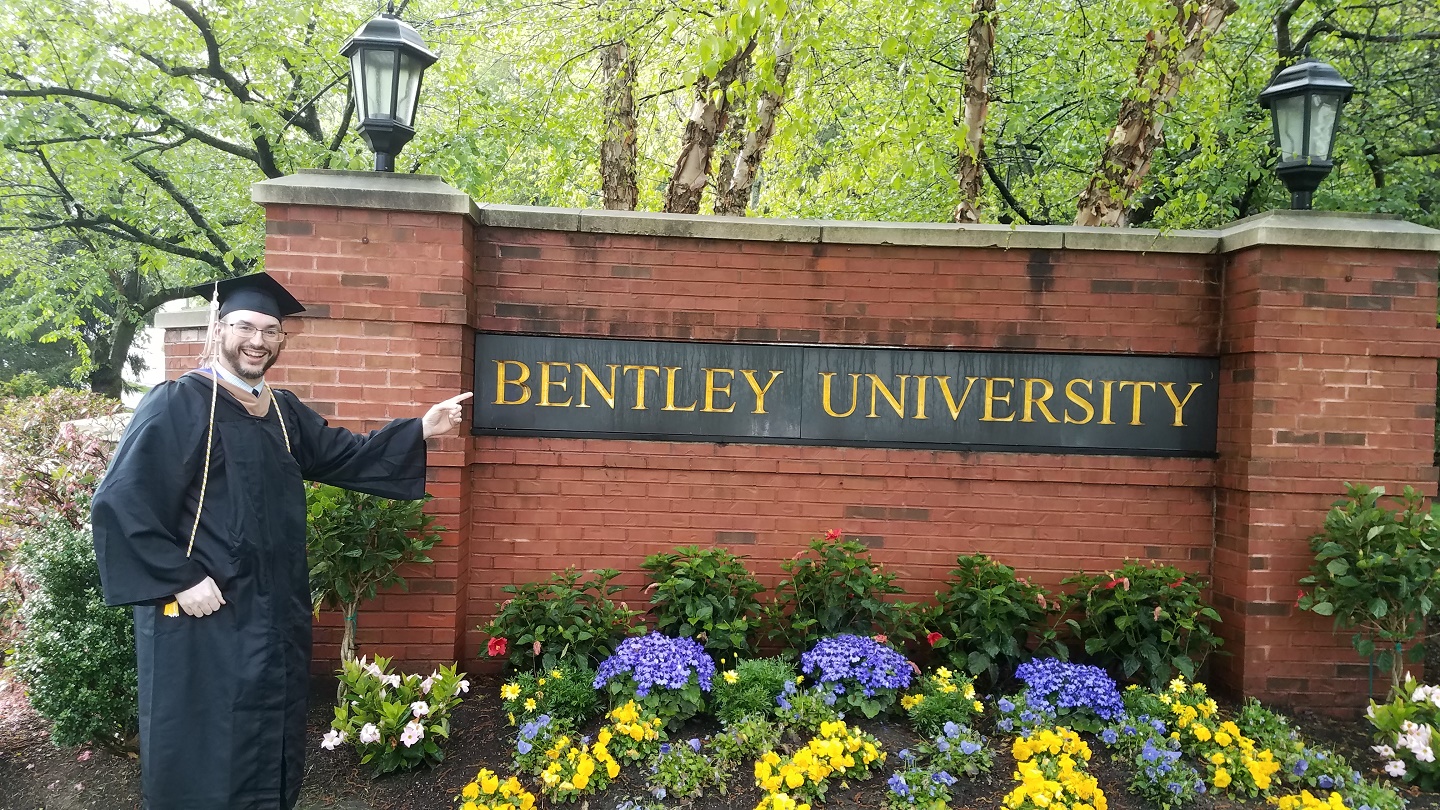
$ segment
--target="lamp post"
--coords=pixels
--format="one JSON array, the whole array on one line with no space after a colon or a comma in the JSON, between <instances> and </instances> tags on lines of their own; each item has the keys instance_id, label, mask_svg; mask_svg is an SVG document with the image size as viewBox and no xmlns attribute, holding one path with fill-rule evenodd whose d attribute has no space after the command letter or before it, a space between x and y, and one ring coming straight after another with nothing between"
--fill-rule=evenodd
<instances>
[{"instance_id":1,"label":"lamp post","mask_svg":"<svg viewBox=\"0 0 1440 810\"><path fill-rule=\"evenodd\" d=\"M359 119L358 132L375 154L375 171L394 172L394 158L415 135L414 122L423 72L437 59L414 29L388 10L364 24L342 47L341 54L350 60L352 85Z\"/></svg>"},{"instance_id":2,"label":"lamp post","mask_svg":"<svg viewBox=\"0 0 1440 810\"><path fill-rule=\"evenodd\" d=\"M1275 144L1280 153L1276 172L1290 191L1292 209L1310 210L1313 192L1333 168L1332 151L1342 106L1350 99L1354 89L1332 66L1315 59L1306 59L1281 71L1259 97L1260 104L1271 111Z\"/></svg>"}]
</instances>

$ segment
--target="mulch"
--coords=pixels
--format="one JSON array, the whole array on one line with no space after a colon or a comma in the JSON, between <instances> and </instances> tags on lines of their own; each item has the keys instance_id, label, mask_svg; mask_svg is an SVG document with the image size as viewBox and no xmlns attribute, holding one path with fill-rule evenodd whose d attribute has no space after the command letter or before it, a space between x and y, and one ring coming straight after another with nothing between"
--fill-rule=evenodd
<instances>
[{"instance_id":1,"label":"mulch","mask_svg":"<svg viewBox=\"0 0 1440 810\"><path fill-rule=\"evenodd\" d=\"M373 779L350 750L322 751L318 745L329 724L335 681L317 678L312 692L309 722L311 743L300 810L443 810L456 807L455 797L481 766L506 774L513 743L498 700L499 676L474 677L471 697L456 710L444 762L436 768ZM0 677L0 810L139 810L139 766L135 760L87 747L62 749L49 744L44 722L32 712L14 685ZM1366 722L1302 714L1294 718L1308 740L1332 748L1374 777L1380 764L1371 752ZM996 810L1011 787L1013 764L1007 746L998 746L993 771L974 779L963 779L953 787L955 810ZM1092 744L1094 755L1090 765L1113 810L1150 810L1125 789L1131 774L1128 764L1113 762L1102 745ZM889 768L862 783L833 785L824 806L833 810L882 809ZM627 799L646 799L644 773L629 767L604 793L567 807L583 810L612 810ZM696 810L749 810L762 796L747 773L733 776L727 795L711 795L682 806ZM878 737L887 753L914 747L920 740L903 721L860 721L859 726ZM1258 810L1267 806L1263 801L1206 795L1193 806L1198 810ZM1440 795L1409 792L1411 810L1440 810ZM714 732L714 725L694 724L671 737L682 739Z\"/></svg>"}]
</instances>

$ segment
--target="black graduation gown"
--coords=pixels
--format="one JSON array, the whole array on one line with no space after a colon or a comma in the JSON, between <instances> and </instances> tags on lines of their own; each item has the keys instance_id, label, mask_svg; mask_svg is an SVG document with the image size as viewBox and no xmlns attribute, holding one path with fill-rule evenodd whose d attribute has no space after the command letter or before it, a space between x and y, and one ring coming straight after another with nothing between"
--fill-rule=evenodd
<instances>
[{"instance_id":1,"label":"black graduation gown","mask_svg":"<svg viewBox=\"0 0 1440 810\"><path fill-rule=\"evenodd\" d=\"M303 771L312 614L306 557L306 505L303 478L390 498L415 499L424 495L425 447L420 419L398 420L365 437L334 427L288 392L278 392L265 417L255 417L222 387L215 407L215 430L203 507L190 558L185 557L202 481L212 380L194 372L155 387L140 403L93 500L94 538L106 603L135 606L143 793L148 810L268 810L296 805ZM204 618L163 616L163 603L210 575L227 603ZM283 411L290 453L276 411Z\"/></svg>"}]
</instances>

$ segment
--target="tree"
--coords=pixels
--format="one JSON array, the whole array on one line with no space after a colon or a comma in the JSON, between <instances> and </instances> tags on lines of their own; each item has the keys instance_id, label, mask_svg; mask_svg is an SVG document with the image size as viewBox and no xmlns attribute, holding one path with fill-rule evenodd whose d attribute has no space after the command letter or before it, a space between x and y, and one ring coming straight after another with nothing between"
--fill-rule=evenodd
<instances>
[{"instance_id":1,"label":"tree","mask_svg":"<svg viewBox=\"0 0 1440 810\"><path fill-rule=\"evenodd\" d=\"M247 198L250 183L304 166L359 165L355 141L346 138L351 115L344 63L333 55L337 44L355 27L361 11L313 3L257 5L231 2L202 6L179 0L152 11L88 0L39 0L18 7L0 23L0 36L9 44L0 60L0 231L4 247L0 273L9 279L0 330L18 339L69 339L89 372L91 389L116 396L135 333L159 304L189 296L189 284L257 270L263 244L259 211Z\"/></svg>"},{"instance_id":2,"label":"tree","mask_svg":"<svg viewBox=\"0 0 1440 810\"><path fill-rule=\"evenodd\" d=\"M984 124L988 113L990 98L987 89L990 77L996 31L995 18L996 0L975 0L972 10L972 22L969 30L965 74L965 100L961 128L962 147L957 162L957 176L960 200L953 217L957 223L975 223L980 221L977 206L982 185Z\"/></svg>"}]
</instances>

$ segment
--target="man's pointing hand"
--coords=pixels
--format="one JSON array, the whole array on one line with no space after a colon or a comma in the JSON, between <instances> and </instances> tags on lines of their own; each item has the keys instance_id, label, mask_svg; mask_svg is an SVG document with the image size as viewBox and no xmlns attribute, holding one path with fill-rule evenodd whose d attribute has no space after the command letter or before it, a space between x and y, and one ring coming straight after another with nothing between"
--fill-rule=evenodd
<instances>
[{"instance_id":1,"label":"man's pointing hand","mask_svg":"<svg viewBox=\"0 0 1440 810\"><path fill-rule=\"evenodd\" d=\"M473 392L465 392L432 406L422 419L423 433L425 439L447 433L459 426L462 420L462 403L473 396Z\"/></svg>"}]
</instances>

